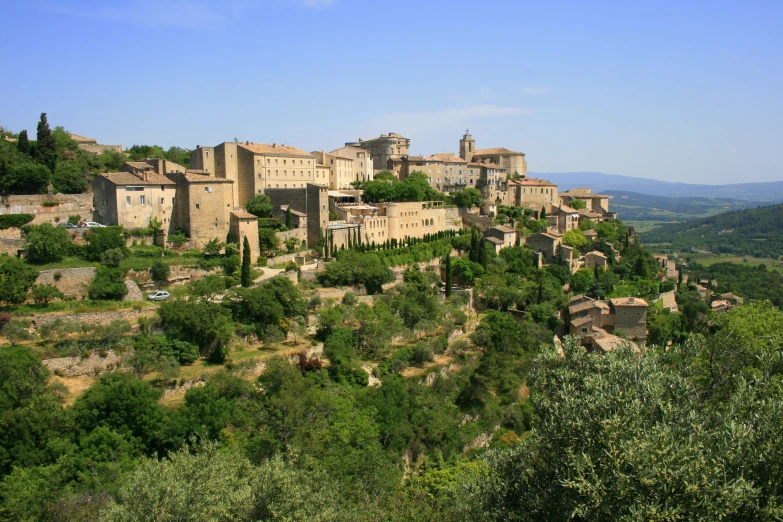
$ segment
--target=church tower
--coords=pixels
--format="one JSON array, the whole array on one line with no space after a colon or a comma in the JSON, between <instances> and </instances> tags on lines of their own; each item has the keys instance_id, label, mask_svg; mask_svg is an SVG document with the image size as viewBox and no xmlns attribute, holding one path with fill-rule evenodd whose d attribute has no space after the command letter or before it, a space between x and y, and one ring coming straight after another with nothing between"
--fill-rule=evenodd
<instances>
[{"instance_id":1,"label":"church tower","mask_svg":"<svg viewBox=\"0 0 783 522\"><path fill-rule=\"evenodd\" d=\"M459 154L461 158L471 163L475 150L475 141L469 133L469 130L466 131L459 143Z\"/></svg>"}]
</instances>

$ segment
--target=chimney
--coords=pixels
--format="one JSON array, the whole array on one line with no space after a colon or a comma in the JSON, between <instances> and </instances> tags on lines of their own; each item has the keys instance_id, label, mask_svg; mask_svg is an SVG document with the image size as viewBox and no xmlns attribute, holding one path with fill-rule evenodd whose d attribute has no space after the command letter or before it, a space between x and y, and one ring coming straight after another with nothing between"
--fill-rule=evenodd
<instances>
[{"instance_id":1,"label":"chimney","mask_svg":"<svg viewBox=\"0 0 783 522\"><path fill-rule=\"evenodd\" d=\"M143 180L145 181L149 181L148 176L148 171L146 170L142 172Z\"/></svg>"},{"instance_id":2,"label":"chimney","mask_svg":"<svg viewBox=\"0 0 783 522\"><path fill-rule=\"evenodd\" d=\"M635 298L633 297L629 297L629 304L634 304L635 302Z\"/></svg>"},{"instance_id":3,"label":"chimney","mask_svg":"<svg viewBox=\"0 0 783 522\"><path fill-rule=\"evenodd\" d=\"M272 144L273 148L276 148L277 146L277 144L275 143Z\"/></svg>"}]
</instances>

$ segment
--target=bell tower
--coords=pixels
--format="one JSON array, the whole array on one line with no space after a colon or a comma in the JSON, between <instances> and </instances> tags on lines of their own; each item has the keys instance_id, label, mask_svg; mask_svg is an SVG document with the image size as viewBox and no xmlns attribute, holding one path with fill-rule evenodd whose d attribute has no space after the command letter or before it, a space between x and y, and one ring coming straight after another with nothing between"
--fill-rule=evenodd
<instances>
[{"instance_id":1,"label":"bell tower","mask_svg":"<svg viewBox=\"0 0 783 522\"><path fill-rule=\"evenodd\" d=\"M469 162L472 161L472 158L475 151L475 141L470 134L468 128L459 143L459 154L461 158Z\"/></svg>"}]
</instances>

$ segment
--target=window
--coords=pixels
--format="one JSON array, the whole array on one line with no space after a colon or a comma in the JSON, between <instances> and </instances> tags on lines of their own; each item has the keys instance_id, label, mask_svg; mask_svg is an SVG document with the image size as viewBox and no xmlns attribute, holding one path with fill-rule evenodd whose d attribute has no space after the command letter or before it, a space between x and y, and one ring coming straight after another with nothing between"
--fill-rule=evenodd
<instances>
[{"instance_id":1,"label":"window","mask_svg":"<svg viewBox=\"0 0 783 522\"><path fill-rule=\"evenodd\" d=\"M176 205L175 204L175 197L172 197L172 206Z\"/></svg>"},{"instance_id":2,"label":"window","mask_svg":"<svg viewBox=\"0 0 783 522\"><path fill-rule=\"evenodd\" d=\"M268 165L272 162L271 161L268 157L266 161Z\"/></svg>"},{"instance_id":3,"label":"window","mask_svg":"<svg viewBox=\"0 0 783 522\"><path fill-rule=\"evenodd\" d=\"M283 159L283 163L285 166L286 162L286 159Z\"/></svg>"},{"instance_id":4,"label":"window","mask_svg":"<svg viewBox=\"0 0 783 522\"><path fill-rule=\"evenodd\" d=\"M144 195L140 195L140 203L141 205L145 205L146 203L145 197Z\"/></svg>"},{"instance_id":5,"label":"window","mask_svg":"<svg viewBox=\"0 0 783 522\"><path fill-rule=\"evenodd\" d=\"M132 205L131 200L131 196L126 196L126 204L127 206L131 206Z\"/></svg>"},{"instance_id":6,"label":"window","mask_svg":"<svg viewBox=\"0 0 783 522\"><path fill-rule=\"evenodd\" d=\"M287 176L287 172L288 171L284 170L284 176Z\"/></svg>"},{"instance_id":7,"label":"window","mask_svg":"<svg viewBox=\"0 0 783 522\"><path fill-rule=\"evenodd\" d=\"M103 206L108 206L108 200L103 200Z\"/></svg>"},{"instance_id":8,"label":"window","mask_svg":"<svg viewBox=\"0 0 783 522\"><path fill-rule=\"evenodd\" d=\"M470 182L471 185L474 184L474 181L471 177Z\"/></svg>"},{"instance_id":9,"label":"window","mask_svg":"<svg viewBox=\"0 0 783 522\"><path fill-rule=\"evenodd\" d=\"M165 205L165 198L160 198L160 203L161 205Z\"/></svg>"},{"instance_id":10,"label":"window","mask_svg":"<svg viewBox=\"0 0 783 522\"><path fill-rule=\"evenodd\" d=\"M195 203L195 208L198 210L200 207L201 206L197 203L196 205Z\"/></svg>"},{"instance_id":11,"label":"window","mask_svg":"<svg viewBox=\"0 0 783 522\"><path fill-rule=\"evenodd\" d=\"M164 191L165 190L165 186L161 185L161 191Z\"/></svg>"}]
</instances>

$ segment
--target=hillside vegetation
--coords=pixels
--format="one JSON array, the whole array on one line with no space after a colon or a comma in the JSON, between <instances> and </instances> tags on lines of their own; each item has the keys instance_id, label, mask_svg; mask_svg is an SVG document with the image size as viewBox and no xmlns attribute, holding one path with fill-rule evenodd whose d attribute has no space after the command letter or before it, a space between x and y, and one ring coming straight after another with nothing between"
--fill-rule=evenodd
<instances>
[{"instance_id":1,"label":"hillside vegetation","mask_svg":"<svg viewBox=\"0 0 783 522\"><path fill-rule=\"evenodd\" d=\"M728 198L702 197L674 197L658 196L627 191L604 191L603 193L612 196L611 209L621 215L624 221L654 221L673 222L691 220L710 216L725 212L757 207L765 203L757 201L752 201Z\"/></svg>"},{"instance_id":2,"label":"hillside vegetation","mask_svg":"<svg viewBox=\"0 0 783 522\"><path fill-rule=\"evenodd\" d=\"M783 205L774 205L751 209L729 212L693 221L664 225L656 229L640 234L641 239L647 244L670 244L673 250L678 251L707 250L714 253L724 253L762 257L777 258L783 254Z\"/></svg>"}]
</instances>

